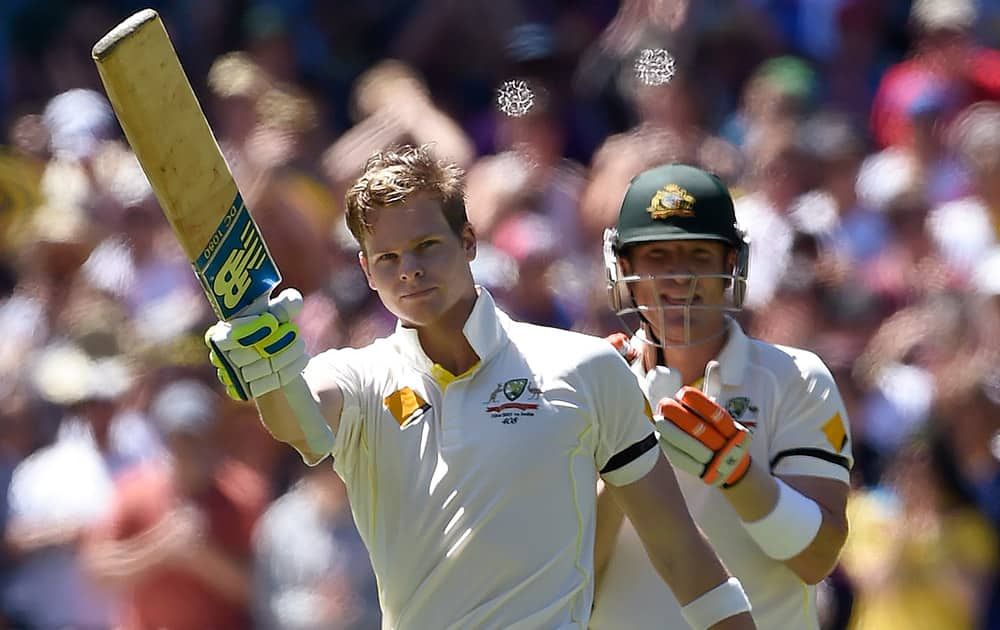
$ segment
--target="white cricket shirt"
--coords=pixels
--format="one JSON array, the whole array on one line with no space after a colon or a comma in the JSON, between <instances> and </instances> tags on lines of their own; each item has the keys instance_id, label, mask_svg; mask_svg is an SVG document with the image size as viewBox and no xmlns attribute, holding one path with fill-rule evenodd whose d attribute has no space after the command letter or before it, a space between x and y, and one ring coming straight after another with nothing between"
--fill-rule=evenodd
<instances>
[{"instance_id":1,"label":"white cricket shirt","mask_svg":"<svg viewBox=\"0 0 1000 630\"><path fill-rule=\"evenodd\" d=\"M344 393L344 407L333 451L335 469L345 481L357 527L369 550L378 583L385 628L426 630L586 628L591 611L597 475L616 486L633 482L650 472L659 456L641 389L624 361L604 339L513 321L498 309L488 292L480 288L479 297L463 331L481 361L475 368L451 381L443 390L414 330L398 325L394 334L362 349L331 350L315 357L304 372L308 380L320 370L326 380L331 370Z\"/></svg>"},{"instance_id":2,"label":"white cricket shirt","mask_svg":"<svg viewBox=\"0 0 1000 630\"><path fill-rule=\"evenodd\" d=\"M757 462L768 462L774 475L805 475L836 479L849 484L849 470L853 463L849 441L849 428L843 403L829 370L815 354L800 349L778 346L747 337L736 322L729 321L729 338L718 358L723 388L717 401L753 433L750 454ZM719 490L676 468L678 481L692 515L730 572L740 580L752 604L754 621L761 630L818 629L814 586L808 585L782 563L765 555L742 527L739 518ZM626 517L597 595L590 628L597 630L629 628L636 630L689 628L681 615L679 604L648 561L635 530ZM633 372L645 385L645 373L640 356L632 365ZM638 349L643 342L639 335L631 341Z\"/></svg>"}]
</instances>

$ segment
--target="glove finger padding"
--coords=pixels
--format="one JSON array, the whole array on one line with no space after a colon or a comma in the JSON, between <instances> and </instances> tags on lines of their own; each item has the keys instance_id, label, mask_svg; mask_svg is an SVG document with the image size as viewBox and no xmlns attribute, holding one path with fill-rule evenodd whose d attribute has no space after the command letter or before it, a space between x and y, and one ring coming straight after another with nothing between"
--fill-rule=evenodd
<instances>
[{"instance_id":1,"label":"glove finger padding","mask_svg":"<svg viewBox=\"0 0 1000 630\"><path fill-rule=\"evenodd\" d=\"M663 398L658 404L656 413L679 427L683 431L697 440L715 453L724 446L726 441L711 425L673 398Z\"/></svg>"},{"instance_id":2,"label":"glove finger padding","mask_svg":"<svg viewBox=\"0 0 1000 630\"><path fill-rule=\"evenodd\" d=\"M277 299L271 301L278 314L267 312L252 316L236 318L228 322L219 322L207 330L205 340L210 349L210 362L217 367L220 381L226 386L227 394L238 400L249 400L280 388L298 377L308 362L304 342L300 339L297 326L286 319L301 310L301 294L292 289L281 292Z\"/></svg>"},{"instance_id":3,"label":"glove finger padding","mask_svg":"<svg viewBox=\"0 0 1000 630\"><path fill-rule=\"evenodd\" d=\"M702 392L702 391L685 385L676 395L680 403L699 417L709 422L714 429L725 438L731 437L738 432L733 419L725 409L711 400Z\"/></svg>"},{"instance_id":4,"label":"glove finger padding","mask_svg":"<svg viewBox=\"0 0 1000 630\"><path fill-rule=\"evenodd\" d=\"M750 458L748 451L750 441L748 432L742 432L730 439L726 447L717 454L715 458L706 468L706 473L702 478L708 483L728 487L734 484L744 476L749 468Z\"/></svg>"},{"instance_id":5,"label":"glove finger padding","mask_svg":"<svg viewBox=\"0 0 1000 630\"><path fill-rule=\"evenodd\" d=\"M661 449L672 466L682 470L695 477L701 477L705 469L705 464L696 460L687 452L666 441L661 439L660 444Z\"/></svg>"},{"instance_id":6,"label":"glove finger padding","mask_svg":"<svg viewBox=\"0 0 1000 630\"><path fill-rule=\"evenodd\" d=\"M716 455L714 451L703 444L695 438L676 426L671 422L658 417L655 423L655 429L658 434L661 445L668 444L671 448L678 449L683 452L694 461L698 462L700 467L695 474L700 477L704 468Z\"/></svg>"},{"instance_id":7,"label":"glove finger padding","mask_svg":"<svg viewBox=\"0 0 1000 630\"><path fill-rule=\"evenodd\" d=\"M248 382L259 380L269 374L286 372L305 358L305 344L300 338L293 345L284 349L276 356L261 360L259 356L257 361L240 369L240 373L244 380ZM304 363L295 373L301 372L304 367Z\"/></svg>"},{"instance_id":8,"label":"glove finger padding","mask_svg":"<svg viewBox=\"0 0 1000 630\"><path fill-rule=\"evenodd\" d=\"M230 334L230 338L236 342L240 347L256 349L261 357L270 357L278 354L293 344L297 337L297 328L290 322L281 323L272 313L266 312L245 322L238 322L234 320Z\"/></svg>"},{"instance_id":9,"label":"glove finger padding","mask_svg":"<svg viewBox=\"0 0 1000 630\"><path fill-rule=\"evenodd\" d=\"M735 422L727 412L697 389L684 387L676 394L680 400L665 397L657 404L657 429L660 435L661 447L669 454L665 445L686 454L691 461L698 462L700 467L694 474L707 483L718 486L728 487L740 480L749 469L750 459L749 453L750 433L741 425Z\"/></svg>"},{"instance_id":10,"label":"glove finger padding","mask_svg":"<svg viewBox=\"0 0 1000 630\"><path fill-rule=\"evenodd\" d=\"M683 384L681 374L679 370L675 370L662 366L655 366L652 370L648 371L645 378L645 389L647 396L650 401L658 401L664 398L673 398L681 388Z\"/></svg>"}]
</instances>

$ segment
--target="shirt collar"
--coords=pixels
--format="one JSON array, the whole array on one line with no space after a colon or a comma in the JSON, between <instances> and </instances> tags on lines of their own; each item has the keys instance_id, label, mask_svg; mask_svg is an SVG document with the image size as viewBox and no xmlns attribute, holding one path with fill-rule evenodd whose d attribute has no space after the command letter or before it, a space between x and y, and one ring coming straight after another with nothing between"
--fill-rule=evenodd
<instances>
[{"instance_id":1,"label":"shirt collar","mask_svg":"<svg viewBox=\"0 0 1000 630\"><path fill-rule=\"evenodd\" d=\"M717 358L719 362L720 375L724 384L734 386L742 384L749 361L749 340L738 323L730 317L728 321L729 334L726 343Z\"/></svg>"},{"instance_id":2,"label":"shirt collar","mask_svg":"<svg viewBox=\"0 0 1000 630\"><path fill-rule=\"evenodd\" d=\"M497 307L493 298L485 288L476 286L478 296L471 313L463 328L463 333L482 363L486 361L499 350L507 338L507 328L512 320ZM434 362L427 357L420 343L417 328L405 327L401 321L397 321L396 329L392 339L398 351L404 359L422 370L429 372Z\"/></svg>"}]
</instances>

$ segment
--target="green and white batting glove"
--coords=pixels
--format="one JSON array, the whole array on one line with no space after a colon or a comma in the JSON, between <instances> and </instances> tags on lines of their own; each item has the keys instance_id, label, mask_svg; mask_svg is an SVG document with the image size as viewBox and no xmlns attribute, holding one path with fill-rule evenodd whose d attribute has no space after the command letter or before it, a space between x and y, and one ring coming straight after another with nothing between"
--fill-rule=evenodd
<instances>
[{"instance_id":1,"label":"green and white batting glove","mask_svg":"<svg viewBox=\"0 0 1000 630\"><path fill-rule=\"evenodd\" d=\"M236 318L227 322L218 322L207 330L204 340L210 349L209 359L216 368L219 380L225 385L227 393L232 399L246 401L281 388L300 376L309 359L297 327L291 320L301 309L303 298L297 290L289 288L283 291L269 302L268 309L257 315Z\"/></svg>"}]
</instances>

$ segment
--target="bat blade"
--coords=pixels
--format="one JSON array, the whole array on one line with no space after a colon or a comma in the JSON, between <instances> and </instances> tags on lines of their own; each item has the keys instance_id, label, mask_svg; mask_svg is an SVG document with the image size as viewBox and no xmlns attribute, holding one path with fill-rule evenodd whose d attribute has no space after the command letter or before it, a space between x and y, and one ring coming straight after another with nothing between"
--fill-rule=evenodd
<instances>
[{"instance_id":1,"label":"bat blade","mask_svg":"<svg viewBox=\"0 0 1000 630\"><path fill-rule=\"evenodd\" d=\"M164 213L201 282L216 314L224 320L259 309L271 291L282 279L237 186L157 12L147 8L126 19L95 44L92 55L110 101L128 141L139 160Z\"/></svg>"}]
</instances>

